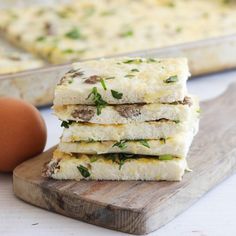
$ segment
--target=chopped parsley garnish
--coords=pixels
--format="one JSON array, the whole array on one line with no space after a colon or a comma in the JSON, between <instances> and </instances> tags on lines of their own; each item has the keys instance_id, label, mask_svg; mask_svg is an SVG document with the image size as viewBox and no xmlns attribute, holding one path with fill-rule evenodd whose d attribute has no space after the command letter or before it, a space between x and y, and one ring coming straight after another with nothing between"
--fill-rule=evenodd
<instances>
[{"instance_id":1,"label":"chopped parsley garnish","mask_svg":"<svg viewBox=\"0 0 236 236\"><path fill-rule=\"evenodd\" d=\"M95 156L92 156L90 159L91 164L92 163L97 161L99 159Z\"/></svg>"},{"instance_id":2,"label":"chopped parsley garnish","mask_svg":"<svg viewBox=\"0 0 236 236\"><path fill-rule=\"evenodd\" d=\"M139 140L140 143L144 146L148 148L150 148L149 144L147 140L143 139L144 140Z\"/></svg>"},{"instance_id":3,"label":"chopped parsley garnish","mask_svg":"<svg viewBox=\"0 0 236 236\"><path fill-rule=\"evenodd\" d=\"M173 83L178 81L178 76L176 75L168 77L166 80L163 81L166 83Z\"/></svg>"},{"instance_id":4,"label":"chopped parsley garnish","mask_svg":"<svg viewBox=\"0 0 236 236\"><path fill-rule=\"evenodd\" d=\"M123 95L123 93L120 93L114 90L111 90L111 92L112 96L116 99L122 99Z\"/></svg>"},{"instance_id":5,"label":"chopped parsley garnish","mask_svg":"<svg viewBox=\"0 0 236 236\"><path fill-rule=\"evenodd\" d=\"M70 16L71 12L67 9L64 9L66 10L59 11L58 10L57 15L62 18L66 18Z\"/></svg>"},{"instance_id":6,"label":"chopped parsley garnish","mask_svg":"<svg viewBox=\"0 0 236 236\"><path fill-rule=\"evenodd\" d=\"M157 61L153 58L147 58L147 63L152 63Z\"/></svg>"},{"instance_id":7,"label":"chopped parsley garnish","mask_svg":"<svg viewBox=\"0 0 236 236\"><path fill-rule=\"evenodd\" d=\"M222 0L222 3L224 4L228 4L232 1L230 0Z\"/></svg>"},{"instance_id":8,"label":"chopped parsley garnish","mask_svg":"<svg viewBox=\"0 0 236 236\"><path fill-rule=\"evenodd\" d=\"M47 38L44 36L40 36L36 38L37 43L38 42L41 42L45 40Z\"/></svg>"},{"instance_id":9,"label":"chopped parsley garnish","mask_svg":"<svg viewBox=\"0 0 236 236\"><path fill-rule=\"evenodd\" d=\"M87 168L81 165L77 166L77 168L80 172L83 177L86 178L90 176L90 174Z\"/></svg>"},{"instance_id":10,"label":"chopped parsley garnish","mask_svg":"<svg viewBox=\"0 0 236 236\"><path fill-rule=\"evenodd\" d=\"M182 27L177 27L176 30L177 34L178 33L182 32Z\"/></svg>"},{"instance_id":11,"label":"chopped parsley garnish","mask_svg":"<svg viewBox=\"0 0 236 236\"><path fill-rule=\"evenodd\" d=\"M119 170L121 170L122 166L126 163L124 162L131 158L133 158L134 155L132 154L120 153L119 152L118 156L117 160L118 158Z\"/></svg>"},{"instance_id":12,"label":"chopped parsley garnish","mask_svg":"<svg viewBox=\"0 0 236 236\"><path fill-rule=\"evenodd\" d=\"M103 100L101 94L99 93L98 92L96 87L93 87L92 92L88 95L87 99L89 99L92 95L92 100L94 103L97 109L97 115L100 115L101 114L101 110L107 106L107 102Z\"/></svg>"},{"instance_id":13,"label":"chopped parsley garnish","mask_svg":"<svg viewBox=\"0 0 236 236\"><path fill-rule=\"evenodd\" d=\"M119 35L122 37L129 37L134 35L132 34L134 34L132 30L128 30L123 32Z\"/></svg>"},{"instance_id":14,"label":"chopped parsley garnish","mask_svg":"<svg viewBox=\"0 0 236 236\"><path fill-rule=\"evenodd\" d=\"M127 147L126 142L128 141L126 140L122 140L120 141L115 143L112 147L118 147L122 150L126 149Z\"/></svg>"},{"instance_id":15,"label":"chopped parsley garnish","mask_svg":"<svg viewBox=\"0 0 236 236\"><path fill-rule=\"evenodd\" d=\"M84 53L87 51L84 49L78 50L74 50L69 48L64 50L63 49L62 53L69 54L75 53L79 55Z\"/></svg>"},{"instance_id":16,"label":"chopped parsley garnish","mask_svg":"<svg viewBox=\"0 0 236 236\"><path fill-rule=\"evenodd\" d=\"M136 76L132 74L128 74L123 77L129 78L132 78Z\"/></svg>"},{"instance_id":17,"label":"chopped parsley garnish","mask_svg":"<svg viewBox=\"0 0 236 236\"><path fill-rule=\"evenodd\" d=\"M120 171L126 160L133 158L131 159L135 159L134 155L132 154L120 153L118 154L109 154L107 157L107 159L112 161L113 162L118 164L119 165L119 169Z\"/></svg>"},{"instance_id":18,"label":"chopped parsley garnish","mask_svg":"<svg viewBox=\"0 0 236 236\"><path fill-rule=\"evenodd\" d=\"M173 122L175 122L177 124L181 123L180 122L180 120L173 120Z\"/></svg>"},{"instance_id":19,"label":"chopped parsley garnish","mask_svg":"<svg viewBox=\"0 0 236 236\"><path fill-rule=\"evenodd\" d=\"M132 71L130 72L139 72L139 70L135 68L130 70Z\"/></svg>"},{"instance_id":20,"label":"chopped parsley garnish","mask_svg":"<svg viewBox=\"0 0 236 236\"><path fill-rule=\"evenodd\" d=\"M119 170L121 170L121 169L124 164L126 159L121 159L119 163Z\"/></svg>"},{"instance_id":21,"label":"chopped parsley garnish","mask_svg":"<svg viewBox=\"0 0 236 236\"><path fill-rule=\"evenodd\" d=\"M81 33L79 29L79 28L76 27L74 28L70 31L65 34L66 37L73 39L81 39L82 37Z\"/></svg>"},{"instance_id":22,"label":"chopped parsley garnish","mask_svg":"<svg viewBox=\"0 0 236 236\"><path fill-rule=\"evenodd\" d=\"M167 7L174 8L175 7L175 3L171 1L166 4Z\"/></svg>"},{"instance_id":23,"label":"chopped parsley garnish","mask_svg":"<svg viewBox=\"0 0 236 236\"><path fill-rule=\"evenodd\" d=\"M103 79L108 80L115 79L114 75L113 77L106 77Z\"/></svg>"},{"instance_id":24,"label":"chopped parsley garnish","mask_svg":"<svg viewBox=\"0 0 236 236\"><path fill-rule=\"evenodd\" d=\"M129 59L122 62L125 64L139 64L143 62L142 59Z\"/></svg>"},{"instance_id":25,"label":"chopped parsley garnish","mask_svg":"<svg viewBox=\"0 0 236 236\"><path fill-rule=\"evenodd\" d=\"M104 90L108 90L107 89L104 79L101 79L100 82Z\"/></svg>"},{"instance_id":26,"label":"chopped parsley garnish","mask_svg":"<svg viewBox=\"0 0 236 236\"><path fill-rule=\"evenodd\" d=\"M63 121L62 120L61 127L68 128L69 128L69 125L71 125L73 121Z\"/></svg>"},{"instance_id":27,"label":"chopped parsley garnish","mask_svg":"<svg viewBox=\"0 0 236 236\"><path fill-rule=\"evenodd\" d=\"M174 157L171 155L161 155L160 157L159 155L159 160L172 160Z\"/></svg>"},{"instance_id":28,"label":"chopped parsley garnish","mask_svg":"<svg viewBox=\"0 0 236 236\"><path fill-rule=\"evenodd\" d=\"M62 51L62 53L69 54L76 52L72 49L66 49Z\"/></svg>"}]
</instances>

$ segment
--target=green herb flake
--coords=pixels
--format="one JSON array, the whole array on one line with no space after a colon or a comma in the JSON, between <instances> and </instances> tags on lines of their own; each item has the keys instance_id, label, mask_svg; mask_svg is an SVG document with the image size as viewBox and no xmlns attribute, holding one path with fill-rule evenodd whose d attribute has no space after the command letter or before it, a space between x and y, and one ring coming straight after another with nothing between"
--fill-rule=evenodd
<instances>
[{"instance_id":1,"label":"green herb flake","mask_svg":"<svg viewBox=\"0 0 236 236\"><path fill-rule=\"evenodd\" d=\"M139 72L139 70L135 68L131 69L131 72Z\"/></svg>"},{"instance_id":2,"label":"green herb flake","mask_svg":"<svg viewBox=\"0 0 236 236\"><path fill-rule=\"evenodd\" d=\"M120 171L123 165L124 165L125 161L124 159L121 159L119 163L119 169Z\"/></svg>"},{"instance_id":3,"label":"green herb flake","mask_svg":"<svg viewBox=\"0 0 236 236\"><path fill-rule=\"evenodd\" d=\"M177 27L176 30L177 33L181 33L182 31L182 27Z\"/></svg>"},{"instance_id":4,"label":"green herb flake","mask_svg":"<svg viewBox=\"0 0 236 236\"><path fill-rule=\"evenodd\" d=\"M96 87L93 87L92 92L88 95L87 99L89 99L92 95L92 100L94 103L97 109L97 115L100 115L103 108L105 108L107 106L107 102L103 100L103 99L100 93L99 94Z\"/></svg>"},{"instance_id":5,"label":"green herb flake","mask_svg":"<svg viewBox=\"0 0 236 236\"><path fill-rule=\"evenodd\" d=\"M70 14L71 13L66 10L62 10L64 11L58 11L57 14L60 18L65 18L69 17Z\"/></svg>"},{"instance_id":6,"label":"green herb flake","mask_svg":"<svg viewBox=\"0 0 236 236\"><path fill-rule=\"evenodd\" d=\"M174 123L179 124L180 122L180 120L173 120Z\"/></svg>"},{"instance_id":7,"label":"green herb flake","mask_svg":"<svg viewBox=\"0 0 236 236\"><path fill-rule=\"evenodd\" d=\"M122 99L123 95L123 93L120 93L114 90L111 90L111 93L114 98L120 100L118 99Z\"/></svg>"},{"instance_id":8,"label":"green herb flake","mask_svg":"<svg viewBox=\"0 0 236 236\"><path fill-rule=\"evenodd\" d=\"M150 148L150 146L147 140L143 139L144 140L139 140L140 144L141 144L146 147L149 148Z\"/></svg>"},{"instance_id":9,"label":"green herb flake","mask_svg":"<svg viewBox=\"0 0 236 236\"><path fill-rule=\"evenodd\" d=\"M222 3L226 5L230 3L232 1L230 0L222 0Z\"/></svg>"},{"instance_id":10,"label":"green herb flake","mask_svg":"<svg viewBox=\"0 0 236 236\"><path fill-rule=\"evenodd\" d=\"M44 36L40 36L36 38L37 43L38 42L41 42L46 40L46 37Z\"/></svg>"},{"instance_id":11,"label":"green herb flake","mask_svg":"<svg viewBox=\"0 0 236 236\"><path fill-rule=\"evenodd\" d=\"M161 155L160 157L159 155L159 160L172 160L175 158L171 155Z\"/></svg>"},{"instance_id":12,"label":"green herb flake","mask_svg":"<svg viewBox=\"0 0 236 236\"><path fill-rule=\"evenodd\" d=\"M61 126L61 127L68 128L69 128L69 124L70 125L74 122L72 121L62 121Z\"/></svg>"},{"instance_id":13,"label":"green herb flake","mask_svg":"<svg viewBox=\"0 0 236 236\"><path fill-rule=\"evenodd\" d=\"M171 1L167 3L166 6L172 8L174 8L176 6L174 2Z\"/></svg>"},{"instance_id":14,"label":"green herb flake","mask_svg":"<svg viewBox=\"0 0 236 236\"><path fill-rule=\"evenodd\" d=\"M115 79L114 75L113 77L106 77L103 79L107 80L110 80Z\"/></svg>"},{"instance_id":15,"label":"green herb flake","mask_svg":"<svg viewBox=\"0 0 236 236\"><path fill-rule=\"evenodd\" d=\"M129 59L122 62L125 64L140 64L144 61L141 59Z\"/></svg>"},{"instance_id":16,"label":"green herb flake","mask_svg":"<svg viewBox=\"0 0 236 236\"><path fill-rule=\"evenodd\" d=\"M82 37L81 33L79 29L79 28L76 27L74 28L70 31L65 34L66 37L73 39L81 39Z\"/></svg>"},{"instance_id":17,"label":"green herb flake","mask_svg":"<svg viewBox=\"0 0 236 236\"><path fill-rule=\"evenodd\" d=\"M163 81L166 83L173 83L178 81L178 76L176 75L168 77L166 80Z\"/></svg>"},{"instance_id":18,"label":"green herb flake","mask_svg":"<svg viewBox=\"0 0 236 236\"><path fill-rule=\"evenodd\" d=\"M129 30L125 31L121 33L120 32L120 37L130 37L134 35L132 34L134 34L132 30Z\"/></svg>"},{"instance_id":19,"label":"green herb flake","mask_svg":"<svg viewBox=\"0 0 236 236\"><path fill-rule=\"evenodd\" d=\"M120 171L122 167L128 159L135 159L135 155L133 154L121 153L117 153L119 154L108 154L106 158L109 160L110 160L114 163L116 163L119 165L119 169Z\"/></svg>"},{"instance_id":20,"label":"green herb flake","mask_svg":"<svg viewBox=\"0 0 236 236\"><path fill-rule=\"evenodd\" d=\"M135 157L134 156L133 154L119 153L118 155L118 159L119 169L120 171L122 167L125 163L125 162L131 158Z\"/></svg>"},{"instance_id":21,"label":"green herb flake","mask_svg":"<svg viewBox=\"0 0 236 236\"><path fill-rule=\"evenodd\" d=\"M132 78L136 76L132 74L128 74L123 77L129 78Z\"/></svg>"},{"instance_id":22,"label":"green herb flake","mask_svg":"<svg viewBox=\"0 0 236 236\"><path fill-rule=\"evenodd\" d=\"M78 167L77 165L77 169L80 171L81 175L85 178L87 178L91 175L90 174L87 168L81 165L80 165Z\"/></svg>"},{"instance_id":23,"label":"green herb flake","mask_svg":"<svg viewBox=\"0 0 236 236\"><path fill-rule=\"evenodd\" d=\"M92 163L97 161L99 159L95 156L92 156L90 159L91 164Z\"/></svg>"},{"instance_id":24,"label":"green herb flake","mask_svg":"<svg viewBox=\"0 0 236 236\"><path fill-rule=\"evenodd\" d=\"M118 147L122 150L126 149L127 147L126 142L128 141L124 140L122 140L120 141L115 143L112 147Z\"/></svg>"},{"instance_id":25,"label":"green herb flake","mask_svg":"<svg viewBox=\"0 0 236 236\"><path fill-rule=\"evenodd\" d=\"M157 61L153 58L147 58L147 63L153 63Z\"/></svg>"},{"instance_id":26,"label":"green herb flake","mask_svg":"<svg viewBox=\"0 0 236 236\"><path fill-rule=\"evenodd\" d=\"M76 52L72 49L66 49L61 52L65 54L70 54Z\"/></svg>"},{"instance_id":27,"label":"green herb flake","mask_svg":"<svg viewBox=\"0 0 236 236\"><path fill-rule=\"evenodd\" d=\"M107 89L104 79L101 79L100 82L104 90L108 90Z\"/></svg>"}]
</instances>

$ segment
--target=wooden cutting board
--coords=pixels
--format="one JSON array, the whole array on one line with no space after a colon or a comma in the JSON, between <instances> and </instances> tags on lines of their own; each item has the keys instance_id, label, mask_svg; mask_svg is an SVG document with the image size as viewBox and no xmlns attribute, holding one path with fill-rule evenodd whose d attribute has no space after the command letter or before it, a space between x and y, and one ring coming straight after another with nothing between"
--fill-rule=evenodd
<instances>
[{"instance_id":1,"label":"wooden cutting board","mask_svg":"<svg viewBox=\"0 0 236 236\"><path fill-rule=\"evenodd\" d=\"M200 131L195 139L189 154L189 165L193 172L186 173L182 182L152 182L130 181L125 182L105 181L83 181L79 182L71 181L57 181L40 177L43 164L51 158L52 154L53 148L32 159L25 162L15 169L13 181L15 194L20 198L27 202L54 212L93 224L111 229L117 230L134 234L145 234L153 231L166 224L189 207L213 187L234 173L236 168L236 84L233 84L222 96L210 101L201 104L203 112L201 123Z\"/></svg>"}]
</instances>

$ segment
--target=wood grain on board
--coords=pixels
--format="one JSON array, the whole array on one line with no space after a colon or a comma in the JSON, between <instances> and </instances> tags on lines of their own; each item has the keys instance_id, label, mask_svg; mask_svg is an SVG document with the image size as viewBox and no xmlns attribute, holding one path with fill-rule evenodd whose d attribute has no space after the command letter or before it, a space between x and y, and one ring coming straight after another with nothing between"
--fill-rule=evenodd
<instances>
[{"instance_id":1,"label":"wood grain on board","mask_svg":"<svg viewBox=\"0 0 236 236\"><path fill-rule=\"evenodd\" d=\"M58 181L41 177L41 172L43 164L50 159L54 148L51 149L34 158L23 163L14 170L14 176L13 181L15 194L20 198L27 202L54 212L93 224L111 229L134 234L145 234L153 231L166 224L189 207L213 187L235 172L236 168L236 105L234 104L236 100L236 84L234 84L221 96L213 100L202 103L201 106L203 111L199 133L194 141L189 154L189 167L194 171L185 174L182 182L170 182L110 181Z\"/></svg>"}]
</instances>

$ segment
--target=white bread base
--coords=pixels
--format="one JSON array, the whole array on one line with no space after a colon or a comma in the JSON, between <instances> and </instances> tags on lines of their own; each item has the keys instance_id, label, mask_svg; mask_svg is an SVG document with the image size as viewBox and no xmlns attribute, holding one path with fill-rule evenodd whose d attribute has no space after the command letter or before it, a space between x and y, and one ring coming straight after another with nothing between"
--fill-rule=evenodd
<instances>
[{"instance_id":1,"label":"white bread base","mask_svg":"<svg viewBox=\"0 0 236 236\"><path fill-rule=\"evenodd\" d=\"M180 181L184 173L187 168L187 163L185 159L175 158L171 160L160 160L153 158L148 158L144 156L142 158L126 160L124 164L120 167L118 163L112 161L105 158L101 156L97 156L97 160L91 163L91 156L85 155L80 155L79 157L67 154L56 150L53 158L50 162L46 167L44 171L44 176L49 177L60 180L76 180L78 181L83 179L90 180L135 180L158 181L162 180L169 181ZM79 166L82 166L88 169L90 176L86 178L83 177L78 169Z\"/></svg>"}]
</instances>

